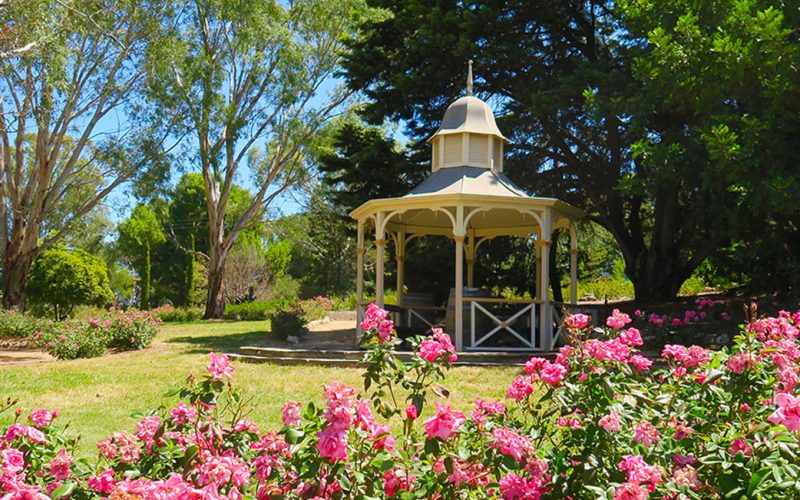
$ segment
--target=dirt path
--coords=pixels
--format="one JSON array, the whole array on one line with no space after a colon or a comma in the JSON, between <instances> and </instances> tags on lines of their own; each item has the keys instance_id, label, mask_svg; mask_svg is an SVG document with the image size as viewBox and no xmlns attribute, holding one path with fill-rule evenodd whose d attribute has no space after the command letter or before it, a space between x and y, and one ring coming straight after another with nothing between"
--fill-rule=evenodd
<instances>
[{"instance_id":1,"label":"dirt path","mask_svg":"<svg viewBox=\"0 0 800 500\"><path fill-rule=\"evenodd\" d=\"M0 349L0 366L15 365L29 363L35 363L55 360L55 358L40 350L34 349Z\"/></svg>"}]
</instances>

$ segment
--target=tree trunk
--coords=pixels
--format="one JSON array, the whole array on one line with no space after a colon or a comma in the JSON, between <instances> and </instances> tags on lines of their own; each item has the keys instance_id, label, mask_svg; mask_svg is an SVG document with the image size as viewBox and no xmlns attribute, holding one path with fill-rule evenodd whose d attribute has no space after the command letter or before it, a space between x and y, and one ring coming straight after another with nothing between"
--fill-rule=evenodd
<instances>
[{"instance_id":1,"label":"tree trunk","mask_svg":"<svg viewBox=\"0 0 800 500\"><path fill-rule=\"evenodd\" d=\"M633 283L636 300L644 304L659 303L674 299L683 283L690 275L692 271L687 272L685 267L676 262L677 257L670 255L660 255L653 249L640 252L634 263L626 263L626 273Z\"/></svg>"},{"instance_id":2,"label":"tree trunk","mask_svg":"<svg viewBox=\"0 0 800 500\"><path fill-rule=\"evenodd\" d=\"M223 317L225 304L224 299L224 263L220 266L216 263L212 263L209 268L208 283L208 292L206 305L204 319L220 319Z\"/></svg>"},{"instance_id":3,"label":"tree trunk","mask_svg":"<svg viewBox=\"0 0 800 500\"><path fill-rule=\"evenodd\" d=\"M20 255L15 252L10 252L3 261L3 308L7 310L14 310L20 312L24 311L25 307L27 279L33 262L33 254L25 253Z\"/></svg>"},{"instance_id":4,"label":"tree trunk","mask_svg":"<svg viewBox=\"0 0 800 500\"><path fill-rule=\"evenodd\" d=\"M144 272L142 278L141 292L140 309L143 310L149 309L150 302L151 280L151 251L150 242L146 240L145 247L145 261Z\"/></svg>"}]
</instances>

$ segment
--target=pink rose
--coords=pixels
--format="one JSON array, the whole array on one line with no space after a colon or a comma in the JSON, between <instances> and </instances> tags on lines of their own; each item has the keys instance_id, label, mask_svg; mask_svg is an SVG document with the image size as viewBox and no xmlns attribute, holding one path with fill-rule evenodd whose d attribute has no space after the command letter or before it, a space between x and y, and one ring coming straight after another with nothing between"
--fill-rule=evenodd
<instances>
[{"instance_id":1,"label":"pink rose","mask_svg":"<svg viewBox=\"0 0 800 500\"><path fill-rule=\"evenodd\" d=\"M646 446L649 447L658 442L660 439L658 430L649 422L645 421L642 421L634 426L634 441L640 442Z\"/></svg>"},{"instance_id":2,"label":"pink rose","mask_svg":"<svg viewBox=\"0 0 800 500\"><path fill-rule=\"evenodd\" d=\"M638 329L634 328L628 328L630 329L620 331L619 339L626 345L634 347L643 345L643 341L640 333Z\"/></svg>"},{"instance_id":3,"label":"pink rose","mask_svg":"<svg viewBox=\"0 0 800 500\"><path fill-rule=\"evenodd\" d=\"M2 465L2 471L13 475L23 470L25 465L24 460L24 456L22 452L14 448L9 448L0 451L0 465ZM2 477L1 472L0 477Z\"/></svg>"},{"instance_id":4,"label":"pink rose","mask_svg":"<svg viewBox=\"0 0 800 500\"><path fill-rule=\"evenodd\" d=\"M530 377L526 376L520 375L512 382L507 391L507 397L519 401L528 395L532 393L533 390Z\"/></svg>"},{"instance_id":5,"label":"pink rose","mask_svg":"<svg viewBox=\"0 0 800 500\"><path fill-rule=\"evenodd\" d=\"M770 422L776 425L782 424L790 430L795 431L800 430L800 397L795 397L787 393L778 393L774 398L774 403L779 407L767 418Z\"/></svg>"},{"instance_id":6,"label":"pink rose","mask_svg":"<svg viewBox=\"0 0 800 500\"><path fill-rule=\"evenodd\" d=\"M566 320L565 323L568 328L575 330L581 330L587 327L591 321L591 317L585 314L581 314L577 314L569 315Z\"/></svg>"},{"instance_id":7,"label":"pink rose","mask_svg":"<svg viewBox=\"0 0 800 500\"><path fill-rule=\"evenodd\" d=\"M540 379L552 386L558 385L565 377L567 370L565 366L555 363L546 363L539 372Z\"/></svg>"},{"instance_id":8,"label":"pink rose","mask_svg":"<svg viewBox=\"0 0 800 500\"><path fill-rule=\"evenodd\" d=\"M328 458L332 461L337 460L347 461L347 448L346 431L335 431L330 428L326 428L316 434L319 439L317 443L317 448L319 452L320 458Z\"/></svg>"},{"instance_id":9,"label":"pink rose","mask_svg":"<svg viewBox=\"0 0 800 500\"><path fill-rule=\"evenodd\" d=\"M606 325L612 328L617 329L621 329L632 321L629 315L626 314L619 311L619 309L614 309L612 312L612 316L608 317L606 321Z\"/></svg>"},{"instance_id":10,"label":"pink rose","mask_svg":"<svg viewBox=\"0 0 800 500\"><path fill-rule=\"evenodd\" d=\"M114 473L113 469L105 469L100 475L91 477L87 481L87 485L93 490L99 493L110 494L113 492L116 483L114 479Z\"/></svg>"},{"instance_id":11,"label":"pink rose","mask_svg":"<svg viewBox=\"0 0 800 500\"><path fill-rule=\"evenodd\" d=\"M435 402L436 414L423 422L426 429L428 440L437 437L442 440L446 440L457 430L461 427L465 420L464 414L451 409L450 405L443 405Z\"/></svg>"},{"instance_id":12,"label":"pink rose","mask_svg":"<svg viewBox=\"0 0 800 500\"><path fill-rule=\"evenodd\" d=\"M621 424L619 419L616 413L613 411L603 417L598 421L598 425L608 432L619 432L621 429Z\"/></svg>"},{"instance_id":13,"label":"pink rose","mask_svg":"<svg viewBox=\"0 0 800 500\"><path fill-rule=\"evenodd\" d=\"M734 456L740 452L744 454L744 456L748 456L752 455L752 447L748 444L746 440L742 438L736 438L732 443L729 448L729 453Z\"/></svg>"},{"instance_id":14,"label":"pink rose","mask_svg":"<svg viewBox=\"0 0 800 500\"><path fill-rule=\"evenodd\" d=\"M52 413L45 409L37 409L30 413L29 420L36 426L42 428L47 427L51 422L56 415Z\"/></svg>"},{"instance_id":15,"label":"pink rose","mask_svg":"<svg viewBox=\"0 0 800 500\"><path fill-rule=\"evenodd\" d=\"M214 379L220 380L224 378L233 379L232 374L234 370L234 367L230 365L228 356L225 354L220 354L218 355L212 352L209 356L210 358L209 364L207 365L207 369L211 374Z\"/></svg>"},{"instance_id":16,"label":"pink rose","mask_svg":"<svg viewBox=\"0 0 800 500\"><path fill-rule=\"evenodd\" d=\"M282 419L284 427L291 427L299 425L301 420L300 415L301 403L296 401L289 401L283 406L282 411Z\"/></svg>"}]
</instances>

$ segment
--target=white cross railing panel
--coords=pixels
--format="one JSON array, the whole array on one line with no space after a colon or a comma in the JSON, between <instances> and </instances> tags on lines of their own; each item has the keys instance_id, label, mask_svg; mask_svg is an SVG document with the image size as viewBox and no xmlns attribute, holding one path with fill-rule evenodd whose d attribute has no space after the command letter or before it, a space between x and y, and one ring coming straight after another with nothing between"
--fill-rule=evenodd
<instances>
[{"instance_id":1,"label":"white cross railing panel","mask_svg":"<svg viewBox=\"0 0 800 500\"><path fill-rule=\"evenodd\" d=\"M479 300L470 300L470 344L469 349L474 350L517 351L541 350L541 343L536 331L536 308L537 304L533 302L526 305L510 317L504 320L499 318L479 303ZM508 332L522 343L524 347L486 347L481 345L489 339L502 331ZM476 339L477 334L477 321L478 311L490 319L496 326ZM528 312L530 316L530 327L527 338L512 328L511 324L523 317Z\"/></svg>"}]
</instances>

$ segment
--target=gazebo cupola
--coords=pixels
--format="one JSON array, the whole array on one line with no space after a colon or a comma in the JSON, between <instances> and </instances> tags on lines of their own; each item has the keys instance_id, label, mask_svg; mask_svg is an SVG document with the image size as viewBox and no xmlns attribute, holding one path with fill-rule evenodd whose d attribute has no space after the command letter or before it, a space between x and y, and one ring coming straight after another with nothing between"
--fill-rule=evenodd
<instances>
[{"instance_id":1,"label":"gazebo cupola","mask_svg":"<svg viewBox=\"0 0 800 500\"><path fill-rule=\"evenodd\" d=\"M447 108L440 127L429 140L432 145L432 172L442 168L469 166L487 168L503 171L503 146L507 141L498 128L492 111L484 101L472 95L472 61L469 61L467 95L458 99Z\"/></svg>"}]
</instances>

